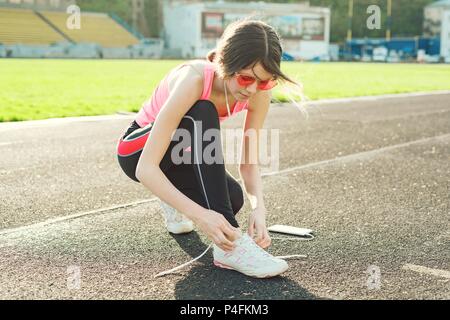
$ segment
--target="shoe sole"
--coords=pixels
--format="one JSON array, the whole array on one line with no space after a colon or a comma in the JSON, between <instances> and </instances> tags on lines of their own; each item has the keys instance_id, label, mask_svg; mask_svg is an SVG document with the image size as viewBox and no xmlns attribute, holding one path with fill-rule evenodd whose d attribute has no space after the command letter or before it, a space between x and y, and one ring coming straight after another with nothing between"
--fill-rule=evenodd
<instances>
[{"instance_id":1,"label":"shoe sole","mask_svg":"<svg viewBox=\"0 0 450 320\"><path fill-rule=\"evenodd\" d=\"M219 267L220 268L236 271L251 277L258 278L269 278L277 276L286 271L288 268L280 272L274 273L270 273L262 275L257 275L247 274L236 269L232 267L214 260L213 262L215 266Z\"/></svg>"},{"instance_id":2,"label":"shoe sole","mask_svg":"<svg viewBox=\"0 0 450 320\"><path fill-rule=\"evenodd\" d=\"M175 234L183 234L192 232L194 230L194 226L192 225L185 225L181 227L174 227L176 228L171 227L166 224L166 228L170 233Z\"/></svg>"},{"instance_id":3,"label":"shoe sole","mask_svg":"<svg viewBox=\"0 0 450 320\"><path fill-rule=\"evenodd\" d=\"M176 234L184 234L189 233L193 231L193 229L177 230L178 231L169 230L168 228L169 233Z\"/></svg>"}]
</instances>

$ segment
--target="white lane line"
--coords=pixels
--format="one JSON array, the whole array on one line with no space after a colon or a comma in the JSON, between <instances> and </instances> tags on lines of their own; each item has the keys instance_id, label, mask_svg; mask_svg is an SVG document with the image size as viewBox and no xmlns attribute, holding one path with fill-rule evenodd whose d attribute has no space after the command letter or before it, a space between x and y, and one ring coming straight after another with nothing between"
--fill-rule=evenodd
<instances>
[{"instance_id":1,"label":"white lane line","mask_svg":"<svg viewBox=\"0 0 450 320\"><path fill-rule=\"evenodd\" d=\"M158 198L154 197L149 199L138 201L133 202L125 204L102 208L85 212L77 213L65 216L49 219L44 221L29 225L14 228L6 229L0 231L0 235L3 235L16 232L42 227L47 225L74 219L93 214L103 213L104 212L127 207L134 206L149 202L154 201Z\"/></svg>"},{"instance_id":2,"label":"white lane line","mask_svg":"<svg viewBox=\"0 0 450 320\"><path fill-rule=\"evenodd\" d=\"M398 94L389 94L369 96L352 97L346 98L325 99L319 100L311 100L306 102L309 104L318 104L316 105L325 104L346 103L350 102L371 101L376 101L386 99L398 98L419 97L423 96L442 95L450 94L450 90L437 90L439 91L423 92L402 93Z\"/></svg>"},{"instance_id":3,"label":"white lane line","mask_svg":"<svg viewBox=\"0 0 450 320\"><path fill-rule=\"evenodd\" d=\"M359 120L361 123L366 124L375 124L379 122L382 122L394 120L400 120L398 119L404 120L413 117L419 117L435 115L443 114L448 113L450 112L450 109L446 110L445 109L441 110L425 112L406 113L402 115L398 115L390 116L383 118L364 120ZM335 117L329 119L333 120L335 119L338 121L342 119L343 120L345 119L343 118L333 118Z\"/></svg>"},{"instance_id":4,"label":"white lane line","mask_svg":"<svg viewBox=\"0 0 450 320\"><path fill-rule=\"evenodd\" d=\"M278 171L273 172L263 173L262 176L271 176L279 174L284 174L299 170L307 169L308 168L325 166L333 163L342 162L346 162L354 160L362 160L370 158L378 154L388 151L401 148L407 147L412 145L424 143L429 142L435 140L444 140L450 138L450 134L446 134L438 136L430 137L395 145L384 147L378 149L356 153L332 159L311 163L304 165L289 168Z\"/></svg>"},{"instance_id":5,"label":"white lane line","mask_svg":"<svg viewBox=\"0 0 450 320\"><path fill-rule=\"evenodd\" d=\"M27 167L21 167L15 168L8 170L0 170L0 174L10 174L15 173L21 171L30 170L34 171L40 168L45 168L45 166L31 166Z\"/></svg>"},{"instance_id":6,"label":"white lane line","mask_svg":"<svg viewBox=\"0 0 450 320\"><path fill-rule=\"evenodd\" d=\"M445 278L450 279L450 271L439 269L435 269L417 265L409 264L405 264L402 268L403 270L407 270L416 272L422 274L433 275L431 276L441 277Z\"/></svg>"},{"instance_id":7,"label":"white lane line","mask_svg":"<svg viewBox=\"0 0 450 320\"><path fill-rule=\"evenodd\" d=\"M291 172L315 167L319 167L341 162L345 162L358 159L359 160L363 160L380 153L417 144L429 142L434 140L438 140L450 138L450 133L438 136L430 137L409 142L390 146L368 151L348 155L331 159L294 167L272 172L264 173L261 174L262 177L286 174ZM125 204L78 213L60 217L54 218L33 224L14 228L5 229L0 231L0 235L3 235L16 232L35 228L74 219L92 214L101 213L115 209L119 209L140 204L156 201L159 198L153 197L145 200L141 200Z\"/></svg>"},{"instance_id":8,"label":"white lane line","mask_svg":"<svg viewBox=\"0 0 450 320\"><path fill-rule=\"evenodd\" d=\"M25 141L16 141L12 142L0 142L0 147L3 146L13 145L16 144L22 143Z\"/></svg>"},{"instance_id":9,"label":"white lane line","mask_svg":"<svg viewBox=\"0 0 450 320\"><path fill-rule=\"evenodd\" d=\"M39 120L33 120L13 122L4 122L0 123L0 132L16 129L33 128L39 128L74 123L83 122L87 122L108 121L112 120L135 119L137 112L132 114L117 114L113 115L93 116L74 117L58 118L54 118Z\"/></svg>"}]
</instances>

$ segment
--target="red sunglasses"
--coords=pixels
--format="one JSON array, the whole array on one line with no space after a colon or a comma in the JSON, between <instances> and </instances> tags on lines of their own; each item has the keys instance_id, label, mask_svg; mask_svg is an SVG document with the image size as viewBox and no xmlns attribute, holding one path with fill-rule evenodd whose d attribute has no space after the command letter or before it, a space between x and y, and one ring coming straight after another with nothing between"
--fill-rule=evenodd
<instances>
[{"instance_id":1,"label":"red sunglasses","mask_svg":"<svg viewBox=\"0 0 450 320\"><path fill-rule=\"evenodd\" d=\"M260 90L269 90L276 86L278 84L276 80L272 79L264 81L259 81L257 79L251 76L240 74L236 72L238 84L241 86L246 87L253 84L256 80L258 83L257 88Z\"/></svg>"}]
</instances>

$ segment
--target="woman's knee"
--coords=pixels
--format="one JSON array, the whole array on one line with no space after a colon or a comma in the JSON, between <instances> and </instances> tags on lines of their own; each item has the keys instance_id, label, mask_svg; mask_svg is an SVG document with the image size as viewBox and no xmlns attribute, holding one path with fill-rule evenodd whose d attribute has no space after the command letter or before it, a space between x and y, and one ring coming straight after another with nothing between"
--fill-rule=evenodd
<instances>
[{"instance_id":1,"label":"woman's knee","mask_svg":"<svg viewBox=\"0 0 450 320\"><path fill-rule=\"evenodd\" d=\"M129 156L125 156L117 155L119 165L123 171L128 177L136 182L140 183L140 182L136 176L135 171L136 173L136 167L140 156L142 152L143 151L139 151L138 153L133 154Z\"/></svg>"},{"instance_id":2,"label":"woman's knee","mask_svg":"<svg viewBox=\"0 0 450 320\"><path fill-rule=\"evenodd\" d=\"M199 121L210 123L212 124L219 123L219 116L217 110L215 106L211 101L207 100L198 100L189 110L185 115L192 117L194 120Z\"/></svg>"}]
</instances>

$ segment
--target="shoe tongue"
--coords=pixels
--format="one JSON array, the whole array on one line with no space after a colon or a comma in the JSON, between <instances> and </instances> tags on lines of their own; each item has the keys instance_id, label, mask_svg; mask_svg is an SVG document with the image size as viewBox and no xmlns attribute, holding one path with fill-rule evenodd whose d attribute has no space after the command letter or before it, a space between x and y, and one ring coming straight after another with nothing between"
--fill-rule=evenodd
<instances>
[{"instance_id":1,"label":"shoe tongue","mask_svg":"<svg viewBox=\"0 0 450 320\"><path fill-rule=\"evenodd\" d=\"M241 237L242 244L243 243L247 243L252 246L257 246L252 237L251 237L247 234L246 234Z\"/></svg>"},{"instance_id":2,"label":"shoe tongue","mask_svg":"<svg viewBox=\"0 0 450 320\"><path fill-rule=\"evenodd\" d=\"M251 240L250 236L246 233L243 233L239 239L241 241L251 241Z\"/></svg>"},{"instance_id":3,"label":"shoe tongue","mask_svg":"<svg viewBox=\"0 0 450 320\"><path fill-rule=\"evenodd\" d=\"M249 240L249 236L245 233L243 233L239 238L235 240L235 243L239 245L244 243L248 241Z\"/></svg>"}]
</instances>

